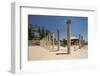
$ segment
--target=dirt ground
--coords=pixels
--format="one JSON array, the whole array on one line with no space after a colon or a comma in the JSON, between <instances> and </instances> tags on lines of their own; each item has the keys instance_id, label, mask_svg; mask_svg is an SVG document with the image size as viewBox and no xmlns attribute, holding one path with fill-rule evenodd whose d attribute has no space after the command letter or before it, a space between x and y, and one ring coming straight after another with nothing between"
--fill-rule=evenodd
<instances>
[{"instance_id":1,"label":"dirt ground","mask_svg":"<svg viewBox=\"0 0 100 76\"><path fill-rule=\"evenodd\" d=\"M67 47L60 47L60 51L57 51L57 46L53 47L55 48L53 50L52 47L48 49L47 47L43 48L45 47L37 46L29 46L28 55L29 53L28 57L29 61L36 60L48 60L61 59L73 59L84 58L88 58L88 47L86 46L82 47L84 48L78 49L78 46L71 46L71 53L70 54L66 54L67 52ZM57 55L58 54L60 55Z\"/></svg>"}]
</instances>

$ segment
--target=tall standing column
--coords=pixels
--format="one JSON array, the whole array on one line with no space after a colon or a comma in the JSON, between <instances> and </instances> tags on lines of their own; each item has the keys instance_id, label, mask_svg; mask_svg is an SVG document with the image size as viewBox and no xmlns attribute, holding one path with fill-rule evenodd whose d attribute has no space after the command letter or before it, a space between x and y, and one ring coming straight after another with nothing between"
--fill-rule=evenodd
<instances>
[{"instance_id":1,"label":"tall standing column","mask_svg":"<svg viewBox=\"0 0 100 76\"><path fill-rule=\"evenodd\" d=\"M54 33L52 33L52 49L54 49Z\"/></svg>"},{"instance_id":2,"label":"tall standing column","mask_svg":"<svg viewBox=\"0 0 100 76\"><path fill-rule=\"evenodd\" d=\"M79 33L79 50L81 47L81 35Z\"/></svg>"},{"instance_id":3,"label":"tall standing column","mask_svg":"<svg viewBox=\"0 0 100 76\"><path fill-rule=\"evenodd\" d=\"M83 48L84 46L84 41L85 41L83 37Z\"/></svg>"},{"instance_id":4,"label":"tall standing column","mask_svg":"<svg viewBox=\"0 0 100 76\"><path fill-rule=\"evenodd\" d=\"M47 47L48 49L48 34L46 37L46 41Z\"/></svg>"},{"instance_id":5,"label":"tall standing column","mask_svg":"<svg viewBox=\"0 0 100 76\"><path fill-rule=\"evenodd\" d=\"M71 47L70 49L71 43L71 38L70 40L71 32L71 28L70 30L71 22L70 18L69 16L66 23L67 25L67 53L70 54Z\"/></svg>"},{"instance_id":6,"label":"tall standing column","mask_svg":"<svg viewBox=\"0 0 100 76\"><path fill-rule=\"evenodd\" d=\"M59 52L60 48L60 40L59 29L57 29L57 38L58 42L57 46L58 44L57 49Z\"/></svg>"},{"instance_id":7,"label":"tall standing column","mask_svg":"<svg viewBox=\"0 0 100 76\"><path fill-rule=\"evenodd\" d=\"M50 39L51 41L50 36L50 32L48 35L48 48L50 48Z\"/></svg>"},{"instance_id":8,"label":"tall standing column","mask_svg":"<svg viewBox=\"0 0 100 76\"><path fill-rule=\"evenodd\" d=\"M81 47L83 47L83 36L81 36Z\"/></svg>"}]
</instances>

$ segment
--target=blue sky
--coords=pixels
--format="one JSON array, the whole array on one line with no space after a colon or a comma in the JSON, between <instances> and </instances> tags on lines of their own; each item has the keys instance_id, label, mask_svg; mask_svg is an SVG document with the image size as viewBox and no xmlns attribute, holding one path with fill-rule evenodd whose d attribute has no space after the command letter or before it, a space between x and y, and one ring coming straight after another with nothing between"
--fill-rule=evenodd
<instances>
[{"instance_id":1,"label":"blue sky","mask_svg":"<svg viewBox=\"0 0 100 76\"><path fill-rule=\"evenodd\" d=\"M66 38L67 37L67 33L66 30L67 32L66 28L68 28L66 26L67 16L52 16L48 15L50 16L44 15L28 15L28 24L36 24L40 26L46 26L44 27L50 30L50 31L55 33L55 37L56 35L57 30L56 32L57 27L61 28L60 29L60 39ZM78 37L78 36L80 33L87 42L88 39L88 17L84 17L74 16L70 16L71 22L71 36L74 37Z\"/></svg>"}]
</instances>

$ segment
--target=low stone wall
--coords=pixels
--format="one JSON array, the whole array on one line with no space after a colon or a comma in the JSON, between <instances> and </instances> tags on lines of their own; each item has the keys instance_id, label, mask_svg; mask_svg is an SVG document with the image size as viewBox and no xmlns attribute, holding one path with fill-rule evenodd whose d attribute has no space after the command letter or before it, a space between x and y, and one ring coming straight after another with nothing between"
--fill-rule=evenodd
<instances>
[{"instance_id":1,"label":"low stone wall","mask_svg":"<svg viewBox=\"0 0 100 76\"><path fill-rule=\"evenodd\" d=\"M28 40L28 46L32 46L39 45L37 46L47 47L48 43L47 42L47 38L44 38L40 40Z\"/></svg>"},{"instance_id":2,"label":"low stone wall","mask_svg":"<svg viewBox=\"0 0 100 76\"><path fill-rule=\"evenodd\" d=\"M40 40L28 40L28 46L40 45Z\"/></svg>"}]
</instances>

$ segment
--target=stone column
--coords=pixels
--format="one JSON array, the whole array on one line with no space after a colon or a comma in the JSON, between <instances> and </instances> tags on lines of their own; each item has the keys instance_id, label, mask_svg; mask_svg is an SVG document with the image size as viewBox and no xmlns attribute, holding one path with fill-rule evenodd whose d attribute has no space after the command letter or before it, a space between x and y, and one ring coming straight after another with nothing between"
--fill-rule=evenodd
<instances>
[{"instance_id":1,"label":"stone column","mask_svg":"<svg viewBox=\"0 0 100 76\"><path fill-rule=\"evenodd\" d=\"M52 49L54 49L54 43L55 45L54 38L54 33L52 33Z\"/></svg>"},{"instance_id":2,"label":"stone column","mask_svg":"<svg viewBox=\"0 0 100 76\"><path fill-rule=\"evenodd\" d=\"M70 49L71 43L71 38L70 40L71 32L71 28L70 30L71 22L70 17L68 17L67 20L66 25L67 23L66 27L67 25L67 53L70 54L70 53L71 47Z\"/></svg>"},{"instance_id":3,"label":"stone column","mask_svg":"<svg viewBox=\"0 0 100 76\"><path fill-rule=\"evenodd\" d=\"M57 29L57 42L58 40L57 47L58 52L60 49L60 40L59 29Z\"/></svg>"},{"instance_id":4,"label":"stone column","mask_svg":"<svg viewBox=\"0 0 100 76\"><path fill-rule=\"evenodd\" d=\"M50 48L50 40L51 42L50 36L50 32L48 35L48 48Z\"/></svg>"},{"instance_id":5,"label":"stone column","mask_svg":"<svg viewBox=\"0 0 100 76\"><path fill-rule=\"evenodd\" d=\"M81 35L79 33L79 50L81 47Z\"/></svg>"},{"instance_id":6,"label":"stone column","mask_svg":"<svg viewBox=\"0 0 100 76\"><path fill-rule=\"evenodd\" d=\"M48 34L46 37L46 43L48 49Z\"/></svg>"},{"instance_id":7,"label":"stone column","mask_svg":"<svg viewBox=\"0 0 100 76\"><path fill-rule=\"evenodd\" d=\"M81 36L81 47L83 47L83 36Z\"/></svg>"},{"instance_id":8,"label":"stone column","mask_svg":"<svg viewBox=\"0 0 100 76\"><path fill-rule=\"evenodd\" d=\"M84 46L84 42L85 40L83 38L83 48Z\"/></svg>"}]
</instances>

